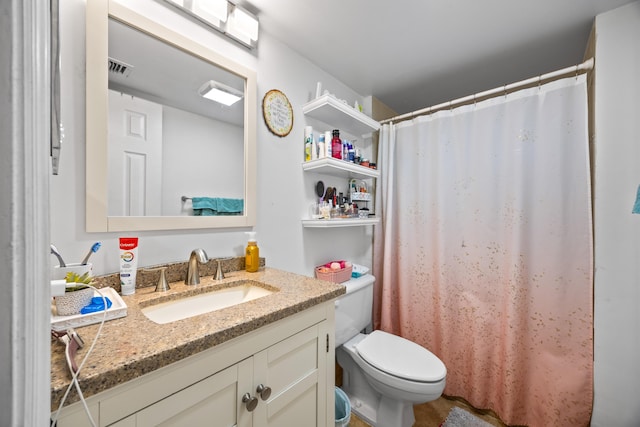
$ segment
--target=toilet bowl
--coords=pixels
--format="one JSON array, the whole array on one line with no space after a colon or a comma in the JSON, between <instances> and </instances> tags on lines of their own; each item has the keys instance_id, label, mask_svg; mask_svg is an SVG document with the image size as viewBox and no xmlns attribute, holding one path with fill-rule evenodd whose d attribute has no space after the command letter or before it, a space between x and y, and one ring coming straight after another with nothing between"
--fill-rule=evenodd
<instances>
[{"instance_id":1,"label":"toilet bowl","mask_svg":"<svg viewBox=\"0 0 640 427\"><path fill-rule=\"evenodd\" d=\"M431 401L440 397L446 384L446 368L438 358L426 349L406 339L381 331L375 331L368 335L360 334L342 345L336 352L338 362L343 369L343 389L350 399L353 411L360 417L373 426L378 427L388 426L411 427L415 421L413 405Z\"/></svg>"},{"instance_id":2,"label":"toilet bowl","mask_svg":"<svg viewBox=\"0 0 640 427\"><path fill-rule=\"evenodd\" d=\"M446 384L446 368L443 362L427 349L404 338L380 330L365 334L356 331L365 330L371 319L373 276L367 275L344 283L348 293L336 301L336 356L338 364L343 368L343 381L342 388L349 397L353 412L373 427L411 427L415 421L413 405L431 401L440 397Z\"/></svg>"}]
</instances>

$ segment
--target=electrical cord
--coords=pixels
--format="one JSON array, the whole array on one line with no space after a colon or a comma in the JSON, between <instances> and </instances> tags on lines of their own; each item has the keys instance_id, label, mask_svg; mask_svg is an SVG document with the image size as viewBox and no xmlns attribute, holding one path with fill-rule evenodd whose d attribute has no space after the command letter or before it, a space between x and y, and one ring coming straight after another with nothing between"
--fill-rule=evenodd
<instances>
[{"instance_id":1,"label":"electrical cord","mask_svg":"<svg viewBox=\"0 0 640 427\"><path fill-rule=\"evenodd\" d=\"M101 333L103 327L107 316L107 303L105 295L98 289L90 285L86 285L90 288L97 292L102 298L104 306L104 313L100 325L92 343L85 355L80 364L76 370L75 362L71 354L70 345L69 340L75 339L70 337L68 333L58 338L66 344L65 352L65 356L69 370L72 375L72 379L65 392L54 416L51 420L51 426L56 426L58 418L69 393L74 386L77 391L80 399L92 427L96 427L96 424L92 417L78 381L78 377L89 356L93 350Z\"/></svg>"}]
</instances>

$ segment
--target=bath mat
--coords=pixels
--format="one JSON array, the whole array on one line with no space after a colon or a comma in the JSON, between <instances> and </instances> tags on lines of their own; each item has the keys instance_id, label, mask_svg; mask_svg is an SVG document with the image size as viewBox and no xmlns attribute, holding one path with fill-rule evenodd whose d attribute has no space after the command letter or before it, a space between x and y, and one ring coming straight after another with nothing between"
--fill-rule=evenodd
<instances>
[{"instance_id":1,"label":"bath mat","mask_svg":"<svg viewBox=\"0 0 640 427\"><path fill-rule=\"evenodd\" d=\"M452 408L447 417L440 427L493 427L492 424L486 422L466 411L457 407Z\"/></svg>"}]
</instances>

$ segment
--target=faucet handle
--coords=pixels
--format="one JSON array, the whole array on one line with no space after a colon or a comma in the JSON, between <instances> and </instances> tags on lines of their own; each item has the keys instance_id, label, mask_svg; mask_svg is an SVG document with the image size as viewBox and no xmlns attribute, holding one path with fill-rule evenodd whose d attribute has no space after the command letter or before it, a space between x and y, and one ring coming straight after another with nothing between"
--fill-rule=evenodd
<instances>
[{"instance_id":1,"label":"faucet handle","mask_svg":"<svg viewBox=\"0 0 640 427\"><path fill-rule=\"evenodd\" d=\"M160 267L156 268L148 269L143 269L143 271L149 272L160 271L160 274L157 285L156 284L155 292L164 292L170 290L170 287L166 278L166 271L167 267Z\"/></svg>"},{"instance_id":2,"label":"faucet handle","mask_svg":"<svg viewBox=\"0 0 640 427\"><path fill-rule=\"evenodd\" d=\"M218 258L215 260L217 263L217 270L215 276L215 280L223 280L225 277L221 267L221 261L224 261L232 259L234 257L226 257L222 258Z\"/></svg>"},{"instance_id":3,"label":"faucet handle","mask_svg":"<svg viewBox=\"0 0 640 427\"><path fill-rule=\"evenodd\" d=\"M216 259L217 265L217 270L215 276L215 280L223 280L225 277L221 267L221 263L222 259Z\"/></svg>"}]
</instances>

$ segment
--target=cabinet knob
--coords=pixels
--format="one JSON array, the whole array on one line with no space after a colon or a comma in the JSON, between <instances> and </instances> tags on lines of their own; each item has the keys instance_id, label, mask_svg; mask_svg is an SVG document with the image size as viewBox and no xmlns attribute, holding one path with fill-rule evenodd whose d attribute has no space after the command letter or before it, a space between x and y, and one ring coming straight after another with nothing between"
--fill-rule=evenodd
<instances>
[{"instance_id":1,"label":"cabinet knob","mask_svg":"<svg viewBox=\"0 0 640 427\"><path fill-rule=\"evenodd\" d=\"M262 384L258 384L256 391L260 396L263 401L266 401L271 396L271 392L272 392L271 388Z\"/></svg>"},{"instance_id":2,"label":"cabinet knob","mask_svg":"<svg viewBox=\"0 0 640 427\"><path fill-rule=\"evenodd\" d=\"M249 393L245 393L242 398L242 402L244 402L248 411L251 412L255 409L258 404L258 400L256 397L252 397Z\"/></svg>"}]
</instances>

